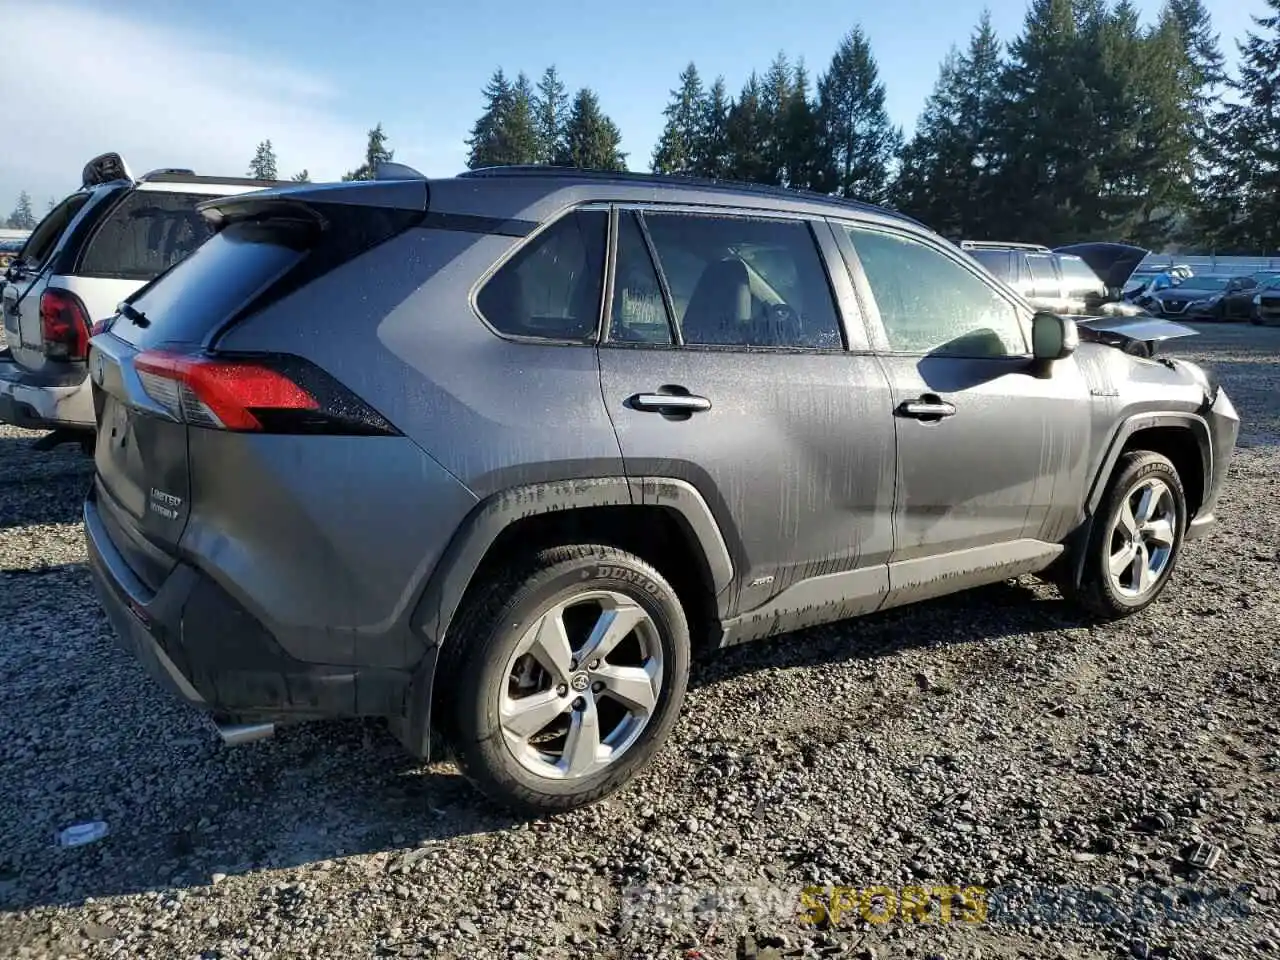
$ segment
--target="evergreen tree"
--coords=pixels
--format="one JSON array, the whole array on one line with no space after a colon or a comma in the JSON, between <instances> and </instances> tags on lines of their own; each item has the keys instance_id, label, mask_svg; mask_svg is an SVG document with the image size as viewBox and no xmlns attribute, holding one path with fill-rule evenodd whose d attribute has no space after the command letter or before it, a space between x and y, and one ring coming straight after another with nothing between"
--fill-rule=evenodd
<instances>
[{"instance_id":1,"label":"evergreen tree","mask_svg":"<svg viewBox=\"0 0 1280 960\"><path fill-rule=\"evenodd\" d=\"M761 147L761 159L763 170L763 182L781 186L786 180L787 146L787 123L794 94L794 72L784 52L779 52L765 74L761 84L759 125L764 137Z\"/></svg>"},{"instance_id":2,"label":"evergreen tree","mask_svg":"<svg viewBox=\"0 0 1280 960\"><path fill-rule=\"evenodd\" d=\"M1280 104L1280 0L1265 0L1269 15L1252 17L1255 26L1239 44L1240 58L1236 77L1227 82L1235 97L1223 102L1215 118L1219 167L1213 178L1218 216L1214 238L1220 248L1233 252L1275 255L1280 247L1280 116L1275 105Z\"/></svg>"},{"instance_id":3,"label":"evergreen tree","mask_svg":"<svg viewBox=\"0 0 1280 960\"><path fill-rule=\"evenodd\" d=\"M467 164L470 169L509 164L510 153L505 131L505 119L511 108L514 92L502 69L498 67L483 92L486 104L484 111L474 125L470 136L466 142L469 148Z\"/></svg>"},{"instance_id":4,"label":"evergreen tree","mask_svg":"<svg viewBox=\"0 0 1280 960\"><path fill-rule=\"evenodd\" d=\"M698 148L705 108L703 86L694 63L690 62L680 75L678 88L671 92L671 100L664 112L666 123L652 158L652 170L659 173L690 174L696 171Z\"/></svg>"},{"instance_id":5,"label":"evergreen tree","mask_svg":"<svg viewBox=\"0 0 1280 960\"><path fill-rule=\"evenodd\" d=\"M51 196L48 200L46 209L46 213L51 212L55 209L57 203L55 198Z\"/></svg>"},{"instance_id":6,"label":"evergreen tree","mask_svg":"<svg viewBox=\"0 0 1280 960\"><path fill-rule=\"evenodd\" d=\"M1092 148L1094 119L1082 70L1093 70L1084 62L1073 0L1032 0L1021 35L1009 46L1010 61L1002 80L1001 125L993 144L992 232L1001 239L1053 243L1077 239L1076 226L1089 218L1079 205L1098 196L1099 184Z\"/></svg>"},{"instance_id":7,"label":"evergreen tree","mask_svg":"<svg viewBox=\"0 0 1280 960\"><path fill-rule=\"evenodd\" d=\"M865 35L856 26L841 41L826 72L818 82L818 118L822 136L819 187L827 192L878 202L887 199L891 168L901 146L901 133L890 123L885 107L885 88L878 75L878 68Z\"/></svg>"},{"instance_id":8,"label":"evergreen tree","mask_svg":"<svg viewBox=\"0 0 1280 960\"><path fill-rule=\"evenodd\" d=\"M271 141L267 139L259 143L248 169L248 176L254 179L263 180L277 180L277 161Z\"/></svg>"},{"instance_id":9,"label":"evergreen tree","mask_svg":"<svg viewBox=\"0 0 1280 960\"><path fill-rule=\"evenodd\" d=\"M615 123L601 111L596 93L584 87L574 97L566 130L565 152L559 159L559 164L584 169L618 171L626 171L625 154L620 151L621 134Z\"/></svg>"},{"instance_id":10,"label":"evergreen tree","mask_svg":"<svg viewBox=\"0 0 1280 960\"><path fill-rule=\"evenodd\" d=\"M311 179L308 170L304 168L303 170L295 174L290 178L292 182L301 183L310 183Z\"/></svg>"},{"instance_id":11,"label":"evergreen tree","mask_svg":"<svg viewBox=\"0 0 1280 960\"><path fill-rule=\"evenodd\" d=\"M20 192L14 209L7 221L7 228L23 230L33 230L37 224L33 211L31 197L25 190Z\"/></svg>"},{"instance_id":12,"label":"evergreen tree","mask_svg":"<svg viewBox=\"0 0 1280 960\"><path fill-rule=\"evenodd\" d=\"M781 118L781 165L787 185L799 189L812 189L819 178L817 151L819 144L816 110L810 99L810 84L805 64L801 60L795 67L791 83L791 96Z\"/></svg>"},{"instance_id":13,"label":"evergreen tree","mask_svg":"<svg viewBox=\"0 0 1280 960\"><path fill-rule=\"evenodd\" d=\"M547 164L555 163L557 157L563 155L565 148L565 133L569 110L569 101L565 87L558 74L556 67L552 65L546 69L538 84L534 104L535 119L539 138L540 151L539 162Z\"/></svg>"},{"instance_id":14,"label":"evergreen tree","mask_svg":"<svg viewBox=\"0 0 1280 960\"><path fill-rule=\"evenodd\" d=\"M728 158L726 176L731 179L748 182L766 182L769 175L769 162L764 152L767 129L761 103L761 85L756 73L752 72L738 98L729 109L726 124L726 134Z\"/></svg>"},{"instance_id":15,"label":"evergreen tree","mask_svg":"<svg viewBox=\"0 0 1280 960\"><path fill-rule=\"evenodd\" d=\"M987 11L983 13L964 55L954 48L944 61L933 91L925 104L914 135L904 149L892 199L898 208L953 238L983 238L990 233L988 206L992 158L1000 120L1000 79L1004 68L1002 48Z\"/></svg>"},{"instance_id":16,"label":"evergreen tree","mask_svg":"<svg viewBox=\"0 0 1280 960\"><path fill-rule=\"evenodd\" d=\"M394 152L387 149L386 144L388 139L380 122L374 128L368 131L368 139L365 160L359 167L343 176L343 181L358 181L374 179L378 164L385 162L390 162L393 158Z\"/></svg>"},{"instance_id":17,"label":"evergreen tree","mask_svg":"<svg viewBox=\"0 0 1280 960\"><path fill-rule=\"evenodd\" d=\"M484 91L486 109L477 121L467 142L470 149L468 164L470 168L538 163L543 157L543 142L535 116L535 98L531 83L524 73L519 74L515 83L510 83L502 70L498 68Z\"/></svg>"},{"instance_id":18,"label":"evergreen tree","mask_svg":"<svg viewBox=\"0 0 1280 960\"><path fill-rule=\"evenodd\" d=\"M723 77L717 77L702 102L697 126L698 134L694 149L693 170L695 175L719 179L728 176L731 166L731 153L728 131L728 121L731 103Z\"/></svg>"},{"instance_id":19,"label":"evergreen tree","mask_svg":"<svg viewBox=\"0 0 1280 960\"><path fill-rule=\"evenodd\" d=\"M513 86L509 110L503 120L503 129L511 164L535 164L541 162L543 155L543 143L536 114L535 95L533 87L527 75L521 72Z\"/></svg>"}]
</instances>

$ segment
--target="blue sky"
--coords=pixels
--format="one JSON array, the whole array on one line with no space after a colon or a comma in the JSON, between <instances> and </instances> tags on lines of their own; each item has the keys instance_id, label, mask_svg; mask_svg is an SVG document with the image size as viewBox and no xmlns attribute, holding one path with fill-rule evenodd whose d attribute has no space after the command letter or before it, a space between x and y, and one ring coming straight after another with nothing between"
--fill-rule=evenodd
<instances>
[{"instance_id":1,"label":"blue sky","mask_svg":"<svg viewBox=\"0 0 1280 960\"><path fill-rule=\"evenodd\" d=\"M306 166L317 180L335 178L359 162L366 128L381 120L398 158L434 176L463 168L465 138L481 107L481 89L495 67L537 75L554 62L569 88L590 85L621 129L632 169L645 169L662 125L661 111L681 69L692 59L707 80L721 73L735 93L753 67L762 71L779 50L805 60L814 76L824 68L841 36L857 23L867 32L887 85L890 117L910 131L949 46L964 43L986 5L1003 40L1020 30L1027 0L892 0L873 4L815 0L786 7L773 0L649 0L641 4L499 2L495 0L413 3L406 0L219 0L213 3L165 0L20 0L0 0L0 33L5 37L4 72L8 96L20 95L24 110L9 119L0 156L0 206L6 214L19 188L33 192L39 206L77 186L80 166L94 153L120 149L136 171L159 166L188 166L207 173L242 174L258 140L272 138L285 176ZM1263 0L1206 0L1229 57ZM1154 17L1160 0L1137 0L1145 17Z\"/></svg>"}]
</instances>

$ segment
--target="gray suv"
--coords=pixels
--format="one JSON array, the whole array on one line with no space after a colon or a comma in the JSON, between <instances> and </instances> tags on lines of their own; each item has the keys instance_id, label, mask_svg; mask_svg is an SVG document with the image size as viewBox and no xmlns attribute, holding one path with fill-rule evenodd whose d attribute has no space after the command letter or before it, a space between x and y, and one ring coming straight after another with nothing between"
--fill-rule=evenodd
<instances>
[{"instance_id":1,"label":"gray suv","mask_svg":"<svg viewBox=\"0 0 1280 960\"><path fill-rule=\"evenodd\" d=\"M428 180L395 166L372 182L298 186L212 201L201 207L217 232L193 255L129 299L90 346L97 426L96 476L83 511L94 583L118 634L160 680L213 715L228 742L268 734L279 722L331 716L384 716L409 750L425 757L431 729L442 734L468 778L501 802L536 812L567 809L608 795L645 764L670 732L685 693L691 655L1031 573L1044 573L1099 616L1122 616L1146 608L1166 585L1183 541L1208 531L1239 428L1231 402L1204 370L1179 360L1128 355L1121 322L1105 332L1032 308L967 255L918 224L873 206L786 191L663 177L512 168Z\"/></svg>"}]
</instances>

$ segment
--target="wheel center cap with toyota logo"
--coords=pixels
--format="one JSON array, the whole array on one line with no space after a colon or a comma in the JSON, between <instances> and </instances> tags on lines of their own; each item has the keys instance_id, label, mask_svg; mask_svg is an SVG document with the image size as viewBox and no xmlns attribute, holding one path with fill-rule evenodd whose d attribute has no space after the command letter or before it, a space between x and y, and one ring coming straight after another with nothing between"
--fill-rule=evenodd
<instances>
[{"instance_id":1,"label":"wheel center cap with toyota logo","mask_svg":"<svg viewBox=\"0 0 1280 960\"><path fill-rule=\"evenodd\" d=\"M590 683L586 673L578 673L571 678L570 685L573 690L580 692L585 691Z\"/></svg>"}]
</instances>

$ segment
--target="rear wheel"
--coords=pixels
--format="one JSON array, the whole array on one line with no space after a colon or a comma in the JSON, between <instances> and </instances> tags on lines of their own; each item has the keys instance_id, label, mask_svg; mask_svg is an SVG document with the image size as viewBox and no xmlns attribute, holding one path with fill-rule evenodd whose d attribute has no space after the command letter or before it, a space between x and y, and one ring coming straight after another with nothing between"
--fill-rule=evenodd
<instances>
[{"instance_id":1,"label":"rear wheel","mask_svg":"<svg viewBox=\"0 0 1280 960\"><path fill-rule=\"evenodd\" d=\"M1143 610L1159 596L1172 573L1181 546L1187 520L1186 498L1181 480L1172 463L1162 455L1146 450L1125 454L1118 463L1102 503L1086 551L1080 586L1069 592L1090 611L1106 618L1119 618Z\"/></svg>"},{"instance_id":2,"label":"rear wheel","mask_svg":"<svg viewBox=\"0 0 1280 960\"><path fill-rule=\"evenodd\" d=\"M451 746L463 772L478 788L502 804L534 814L564 811L596 801L621 787L651 758L668 736L683 701L689 668L690 645L687 621L675 592L658 571L635 556L610 547L587 545L548 549L511 566L469 600L453 632L465 646L455 662L456 685L451 696Z\"/></svg>"}]
</instances>

